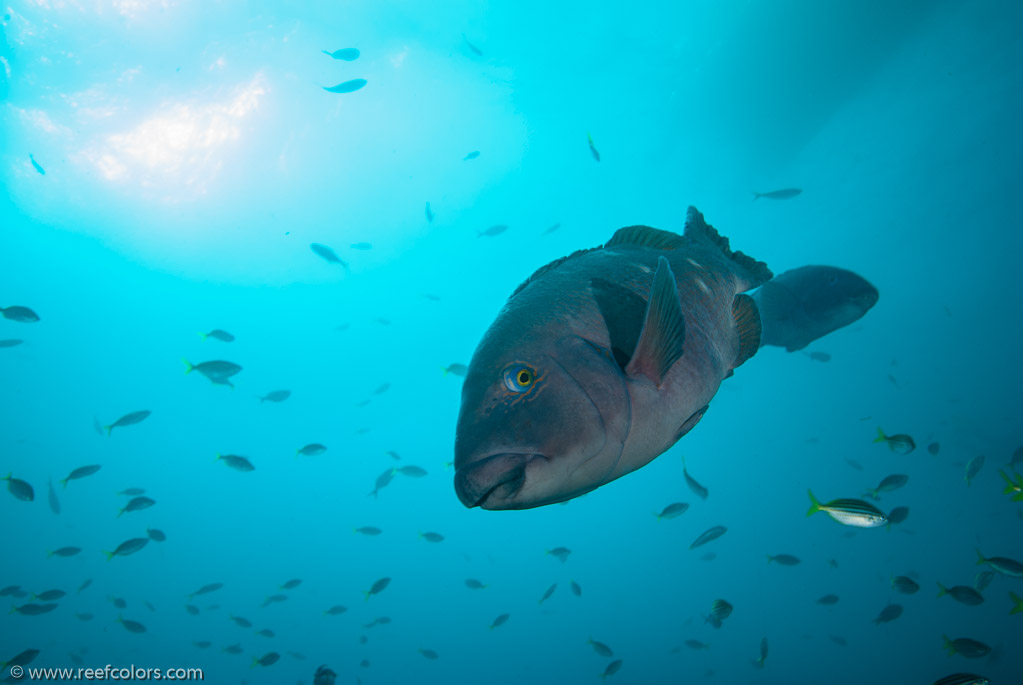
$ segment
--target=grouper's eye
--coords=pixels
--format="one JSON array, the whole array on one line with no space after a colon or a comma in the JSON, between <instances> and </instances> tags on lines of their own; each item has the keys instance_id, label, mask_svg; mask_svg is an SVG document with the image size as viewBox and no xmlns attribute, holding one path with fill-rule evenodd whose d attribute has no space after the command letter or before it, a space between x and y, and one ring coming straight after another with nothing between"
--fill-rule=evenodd
<instances>
[{"instance_id":1,"label":"grouper's eye","mask_svg":"<svg viewBox=\"0 0 1023 685\"><path fill-rule=\"evenodd\" d=\"M535 381L536 377L534 370L522 364L515 364L504 371L504 381L507 388L513 392L521 393L526 391L532 386Z\"/></svg>"}]
</instances>

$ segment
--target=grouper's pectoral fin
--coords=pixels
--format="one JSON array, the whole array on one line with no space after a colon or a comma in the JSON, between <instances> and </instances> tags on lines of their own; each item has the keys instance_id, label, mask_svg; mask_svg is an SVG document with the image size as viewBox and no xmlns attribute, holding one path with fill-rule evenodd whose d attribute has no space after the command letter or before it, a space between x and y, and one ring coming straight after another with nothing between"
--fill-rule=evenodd
<instances>
[{"instance_id":1,"label":"grouper's pectoral fin","mask_svg":"<svg viewBox=\"0 0 1023 685\"><path fill-rule=\"evenodd\" d=\"M616 362L623 371L628 364L636 349L639 337L642 330L647 302L639 295L627 287L595 276L591 281L590 289L597 304L607 329L612 353Z\"/></svg>"},{"instance_id":2,"label":"grouper's pectoral fin","mask_svg":"<svg viewBox=\"0 0 1023 685\"><path fill-rule=\"evenodd\" d=\"M682 356L685 333L685 322L679 299L675 277L666 258L660 255L649 299L643 325L634 353L624 371L629 377L646 376L659 387L672 365Z\"/></svg>"},{"instance_id":3,"label":"grouper's pectoral fin","mask_svg":"<svg viewBox=\"0 0 1023 685\"><path fill-rule=\"evenodd\" d=\"M733 368L738 367L754 355L760 347L762 330L760 315L755 300L748 295L738 294L733 301L732 310L734 319L739 337L739 350Z\"/></svg>"}]
</instances>

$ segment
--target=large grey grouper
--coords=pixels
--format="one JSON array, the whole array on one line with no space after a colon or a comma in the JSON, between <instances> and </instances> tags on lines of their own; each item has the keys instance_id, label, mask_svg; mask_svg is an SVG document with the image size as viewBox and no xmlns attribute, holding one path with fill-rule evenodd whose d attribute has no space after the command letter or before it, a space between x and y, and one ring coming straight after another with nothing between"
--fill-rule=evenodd
<instances>
[{"instance_id":1,"label":"large grey grouper","mask_svg":"<svg viewBox=\"0 0 1023 685\"><path fill-rule=\"evenodd\" d=\"M476 349L465 379L455 441L455 489L463 505L495 510L537 507L577 497L641 467L663 453L699 422L722 382L759 349L761 336L760 317L754 299L743 293L768 281L773 275L765 264L730 248L728 240L705 222L700 212L689 207L683 236L644 226L621 228L604 246L577 252L541 268L516 289Z\"/></svg>"}]
</instances>

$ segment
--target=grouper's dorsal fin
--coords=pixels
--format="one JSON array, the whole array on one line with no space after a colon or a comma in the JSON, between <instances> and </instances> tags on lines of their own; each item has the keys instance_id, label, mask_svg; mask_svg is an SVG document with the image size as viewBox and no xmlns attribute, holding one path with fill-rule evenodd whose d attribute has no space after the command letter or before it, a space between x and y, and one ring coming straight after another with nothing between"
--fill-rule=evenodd
<instances>
[{"instance_id":1,"label":"grouper's dorsal fin","mask_svg":"<svg viewBox=\"0 0 1023 685\"><path fill-rule=\"evenodd\" d=\"M595 276L591 281L590 289L593 294L608 331L611 349L613 355L620 368L624 369L634 354L644 323L644 315L647 303L641 296L625 286Z\"/></svg>"},{"instance_id":2,"label":"grouper's dorsal fin","mask_svg":"<svg viewBox=\"0 0 1023 685\"><path fill-rule=\"evenodd\" d=\"M580 255L593 251L601 248L587 248L578 250L567 256L555 260L543 266L538 269L515 289L511 296L512 298L527 287L530 283L569 260Z\"/></svg>"},{"instance_id":3,"label":"grouper's dorsal fin","mask_svg":"<svg viewBox=\"0 0 1023 685\"><path fill-rule=\"evenodd\" d=\"M701 213L694 207L690 206L687 211L684 233L685 237L695 242L700 242L717 248L734 264L742 276L749 284L748 288L754 288L773 278L773 274L764 262L759 261L739 251L731 251L728 238L719 234L716 229L706 223Z\"/></svg>"},{"instance_id":4,"label":"grouper's dorsal fin","mask_svg":"<svg viewBox=\"0 0 1023 685\"><path fill-rule=\"evenodd\" d=\"M735 368L741 365L756 353L760 346L762 328L760 316L756 303L751 296L743 294L738 294L733 301L732 310L734 319L739 337L739 351L733 366Z\"/></svg>"},{"instance_id":5,"label":"grouper's dorsal fin","mask_svg":"<svg viewBox=\"0 0 1023 685\"><path fill-rule=\"evenodd\" d=\"M682 356L685 333L685 323L679 299L675 277L666 258L660 255L647 307L643 326L634 354L624 370L629 377L646 376L659 387L673 364Z\"/></svg>"},{"instance_id":6,"label":"grouper's dorsal fin","mask_svg":"<svg viewBox=\"0 0 1023 685\"><path fill-rule=\"evenodd\" d=\"M670 250L677 249L686 245L686 239L676 234L647 226L639 225L619 229L604 246L605 249L617 246L628 246L659 250Z\"/></svg>"}]
</instances>

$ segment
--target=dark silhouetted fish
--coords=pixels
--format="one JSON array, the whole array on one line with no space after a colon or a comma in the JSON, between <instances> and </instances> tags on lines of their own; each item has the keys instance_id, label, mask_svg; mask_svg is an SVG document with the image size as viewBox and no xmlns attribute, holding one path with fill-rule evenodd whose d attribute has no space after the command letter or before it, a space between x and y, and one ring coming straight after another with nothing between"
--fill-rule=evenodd
<instances>
[{"instance_id":1,"label":"dark silhouetted fish","mask_svg":"<svg viewBox=\"0 0 1023 685\"><path fill-rule=\"evenodd\" d=\"M0 348L12 348L21 345L24 341L20 339L4 339L0 341Z\"/></svg>"},{"instance_id":2,"label":"dark silhouetted fish","mask_svg":"<svg viewBox=\"0 0 1023 685\"><path fill-rule=\"evenodd\" d=\"M378 594L387 588L391 580L388 576L377 580L374 583L369 590L363 593L367 602L370 596Z\"/></svg>"},{"instance_id":3,"label":"dark silhouetted fish","mask_svg":"<svg viewBox=\"0 0 1023 685\"><path fill-rule=\"evenodd\" d=\"M30 161L35 170L41 175L45 175L46 173L42 166L35 160L33 154L29 154Z\"/></svg>"},{"instance_id":4,"label":"dark silhouetted fish","mask_svg":"<svg viewBox=\"0 0 1023 685\"><path fill-rule=\"evenodd\" d=\"M795 566L801 563L801 559L789 554L783 554L773 555L767 554L768 563L775 562L783 566Z\"/></svg>"},{"instance_id":5,"label":"dark silhouetted fish","mask_svg":"<svg viewBox=\"0 0 1023 685\"><path fill-rule=\"evenodd\" d=\"M9 493L19 500L29 502L34 501L34 490L28 482L13 477L11 472L7 476L0 480L6 480Z\"/></svg>"},{"instance_id":6,"label":"dark silhouetted fish","mask_svg":"<svg viewBox=\"0 0 1023 685\"><path fill-rule=\"evenodd\" d=\"M441 367L445 375L451 374L456 376L465 377L468 371L468 367L466 365L459 363L452 363L446 367Z\"/></svg>"},{"instance_id":7,"label":"dark silhouetted fish","mask_svg":"<svg viewBox=\"0 0 1023 685\"><path fill-rule=\"evenodd\" d=\"M477 151L472 151L465 155L462 161L474 160L480 156L480 151L476 150Z\"/></svg>"},{"instance_id":8,"label":"dark silhouetted fish","mask_svg":"<svg viewBox=\"0 0 1023 685\"><path fill-rule=\"evenodd\" d=\"M336 60L349 61L353 61L359 58L360 54L359 50L355 48L344 48L330 52L322 49L322 52Z\"/></svg>"},{"instance_id":9,"label":"dark silhouetted fish","mask_svg":"<svg viewBox=\"0 0 1023 685\"><path fill-rule=\"evenodd\" d=\"M83 478L95 474L101 469L101 465L88 465L86 466L78 467L71 471L68 476L60 481L65 489L69 481Z\"/></svg>"},{"instance_id":10,"label":"dark silhouetted fish","mask_svg":"<svg viewBox=\"0 0 1023 685\"><path fill-rule=\"evenodd\" d=\"M919 584L913 579L906 576L893 576L891 583L892 589L900 593L909 595L918 592L920 588Z\"/></svg>"},{"instance_id":11,"label":"dark silhouetted fish","mask_svg":"<svg viewBox=\"0 0 1023 685\"><path fill-rule=\"evenodd\" d=\"M48 503L50 508L53 513L59 515L61 512L61 507L59 499L55 490L52 484L52 480L48 480Z\"/></svg>"},{"instance_id":12,"label":"dark silhouetted fish","mask_svg":"<svg viewBox=\"0 0 1023 685\"><path fill-rule=\"evenodd\" d=\"M988 655L991 651L991 647L981 642L968 638L958 638L954 640L950 640L946 635L943 635L944 647L949 655L959 654L967 658L981 658Z\"/></svg>"},{"instance_id":13,"label":"dark silhouetted fish","mask_svg":"<svg viewBox=\"0 0 1023 685\"><path fill-rule=\"evenodd\" d=\"M425 207L425 216L428 222L432 222L434 218L434 214L431 208L430 202L426 202Z\"/></svg>"},{"instance_id":14,"label":"dark silhouetted fish","mask_svg":"<svg viewBox=\"0 0 1023 685\"><path fill-rule=\"evenodd\" d=\"M977 550L978 558L977 565L987 564L995 571L1001 574L1012 577L1023 578L1023 564L1010 558L998 557L984 558L979 549Z\"/></svg>"},{"instance_id":15,"label":"dark silhouetted fish","mask_svg":"<svg viewBox=\"0 0 1023 685\"><path fill-rule=\"evenodd\" d=\"M260 657L254 657L251 667L253 668L258 665L266 667L272 665L278 661L280 657L276 652L270 652Z\"/></svg>"},{"instance_id":16,"label":"dark silhouetted fish","mask_svg":"<svg viewBox=\"0 0 1023 685\"><path fill-rule=\"evenodd\" d=\"M821 597L817 600L817 603L823 605L833 605L839 603L839 597L834 594L828 594Z\"/></svg>"},{"instance_id":17,"label":"dark silhouetted fish","mask_svg":"<svg viewBox=\"0 0 1023 685\"><path fill-rule=\"evenodd\" d=\"M212 338L224 342L229 343L235 341L235 336L228 332L221 329L214 329L207 333L199 333L200 338L204 341L208 338Z\"/></svg>"},{"instance_id":18,"label":"dark silhouetted fish","mask_svg":"<svg viewBox=\"0 0 1023 685\"><path fill-rule=\"evenodd\" d=\"M72 546L65 546L52 551L48 552L48 557L56 556L61 557L68 557L75 556L81 552L81 548Z\"/></svg>"},{"instance_id":19,"label":"dark silhouetted fish","mask_svg":"<svg viewBox=\"0 0 1023 685\"><path fill-rule=\"evenodd\" d=\"M974 478L978 475L984 464L985 458L982 454L971 459L967 465L966 469L965 478L967 485L969 486Z\"/></svg>"},{"instance_id":20,"label":"dark silhouetted fish","mask_svg":"<svg viewBox=\"0 0 1023 685\"><path fill-rule=\"evenodd\" d=\"M890 604L883 608L876 618L872 620L876 625L893 621L899 618L903 612L903 606L896 604Z\"/></svg>"},{"instance_id":21,"label":"dark silhouetted fish","mask_svg":"<svg viewBox=\"0 0 1023 685\"><path fill-rule=\"evenodd\" d=\"M108 438L112 433L113 429L137 424L145 420L150 416L152 412L148 410L141 410L132 412L121 417L111 424L103 427L107 432Z\"/></svg>"},{"instance_id":22,"label":"dark silhouetted fish","mask_svg":"<svg viewBox=\"0 0 1023 685\"><path fill-rule=\"evenodd\" d=\"M942 583L938 582L939 591L937 597L948 595L960 603L970 606L978 606L984 602L983 596L974 588L967 586L954 586L950 588L943 585Z\"/></svg>"},{"instance_id":23,"label":"dark silhouetted fish","mask_svg":"<svg viewBox=\"0 0 1023 685\"><path fill-rule=\"evenodd\" d=\"M249 472L254 471L254 467L246 457L235 455L222 455L218 453L216 456L216 460L222 461L231 469L243 472Z\"/></svg>"},{"instance_id":24,"label":"dark silhouetted fish","mask_svg":"<svg viewBox=\"0 0 1023 685\"><path fill-rule=\"evenodd\" d=\"M905 486L910 476L903 474L893 474L886 477L873 489L867 492L864 496L870 497L876 500L880 500L880 493L893 491Z\"/></svg>"},{"instance_id":25,"label":"dark silhouetted fish","mask_svg":"<svg viewBox=\"0 0 1023 685\"><path fill-rule=\"evenodd\" d=\"M510 618L510 614L501 614L494 619L492 623L489 627L492 630L504 624Z\"/></svg>"},{"instance_id":26,"label":"dark silhouetted fish","mask_svg":"<svg viewBox=\"0 0 1023 685\"><path fill-rule=\"evenodd\" d=\"M593 140L590 134L587 132L587 140L589 149L595 161L599 162L601 160L599 151L596 148Z\"/></svg>"},{"instance_id":27,"label":"dark silhouetted fish","mask_svg":"<svg viewBox=\"0 0 1023 685\"><path fill-rule=\"evenodd\" d=\"M686 466L685 457L682 457L684 478L691 491L703 500L708 499L709 492L706 487L705 487L695 480L689 473Z\"/></svg>"},{"instance_id":28,"label":"dark silhouetted fish","mask_svg":"<svg viewBox=\"0 0 1023 685\"><path fill-rule=\"evenodd\" d=\"M349 270L348 264L339 257L333 249L325 245L317 243L311 243L310 248L315 254L319 256L327 262L337 264L341 266L347 271Z\"/></svg>"},{"instance_id":29,"label":"dark silhouetted fish","mask_svg":"<svg viewBox=\"0 0 1023 685\"><path fill-rule=\"evenodd\" d=\"M134 498L133 498L119 511L118 516L120 516L124 513L137 511L149 508L156 504L155 500L145 496L139 496Z\"/></svg>"},{"instance_id":30,"label":"dark silhouetted fish","mask_svg":"<svg viewBox=\"0 0 1023 685\"><path fill-rule=\"evenodd\" d=\"M291 391L287 390L277 390L271 392L264 396L259 398L261 402L268 402L279 403L288 399L291 395Z\"/></svg>"},{"instance_id":31,"label":"dark silhouetted fish","mask_svg":"<svg viewBox=\"0 0 1023 685\"><path fill-rule=\"evenodd\" d=\"M990 685L990 680L986 677L974 674L962 673L956 673L936 680L932 685Z\"/></svg>"},{"instance_id":32,"label":"dark silhouetted fish","mask_svg":"<svg viewBox=\"0 0 1023 685\"><path fill-rule=\"evenodd\" d=\"M622 658L617 660L613 661L607 665L604 671L600 676L602 680L617 673L621 668L623 664Z\"/></svg>"},{"instance_id":33,"label":"dark silhouetted fish","mask_svg":"<svg viewBox=\"0 0 1023 685\"><path fill-rule=\"evenodd\" d=\"M902 434L886 435L881 427L877 427L878 436L872 441L875 443L886 443L889 447L891 451L904 455L908 454L915 450L916 445L912 437L906 434Z\"/></svg>"},{"instance_id":34,"label":"dark silhouetted fish","mask_svg":"<svg viewBox=\"0 0 1023 685\"><path fill-rule=\"evenodd\" d=\"M789 188L787 189L783 189L761 193L753 192L754 197L753 202L762 197L769 199L779 200L790 199L795 197L801 194L802 190L795 188Z\"/></svg>"},{"instance_id":35,"label":"dark silhouetted fish","mask_svg":"<svg viewBox=\"0 0 1023 685\"><path fill-rule=\"evenodd\" d=\"M662 509L661 513L654 513L654 514L658 520L667 519L671 519L680 516L688 510L689 506L687 503L677 502L668 505Z\"/></svg>"},{"instance_id":36,"label":"dark silhouetted fish","mask_svg":"<svg viewBox=\"0 0 1023 685\"><path fill-rule=\"evenodd\" d=\"M328 92L341 94L350 93L360 90L367 84L367 80L359 78L361 79L354 79L343 82L331 87L323 87L324 90Z\"/></svg>"},{"instance_id":37,"label":"dark silhouetted fish","mask_svg":"<svg viewBox=\"0 0 1023 685\"><path fill-rule=\"evenodd\" d=\"M468 49L477 56L483 56L483 52L478 47L473 44L466 38L465 34L462 34L463 41Z\"/></svg>"},{"instance_id":38,"label":"dark silhouetted fish","mask_svg":"<svg viewBox=\"0 0 1023 685\"><path fill-rule=\"evenodd\" d=\"M699 547L719 538L727 532L727 528L723 526L714 526L697 537L689 547L689 549L693 549Z\"/></svg>"},{"instance_id":39,"label":"dark silhouetted fish","mask_svg":"<svg viewBox=\"0 0 1023 685\"><path fill-rule=\"evenodd\" d=\"M791 352L800 350L829 333L849 325L859 319L877 303L879 296L877 289L860 276L848 270L827 266L806 266L791 270L774 277L752 294L760 313L762 326L761 345L780 346Z\"/></svg>"},{"instance_id":40,"label":"dark silhouetted fish","mask_svg":"<svg viewBox=\"0 0 1023 685\"><path fill-rule=\"evenodd\" d=\"M127 556L136 553L148 544L150 538L134 538L127 540L119 545L113 552L103 551L107 556L107 561L111 560L115 556Z\"/></svg>"},{"instance_id":41,"label":"dark silhouetted fish","mask_svg":"<svg viewBox=\"0 0 1023 685\"><path fill-rule=\"evenodd\" d=\"M508 229L507 225L500 224L498 225L494 225L482 231L477 232L477 237L492 237L500 234L504 232Z\"/></svg>"},{"instance_id":42,"label":"dark silhouetted fish","mask_svg":"<svg viewBox=\"0 0 1023 685\"><path fill-rule=\"evenodd\" d=\"M40 321L40 317L31 309L27 307L14 305L6 308L0 306L0 315L9 320L24 323L32 323Z\"/></svg>"}]
</instances>

